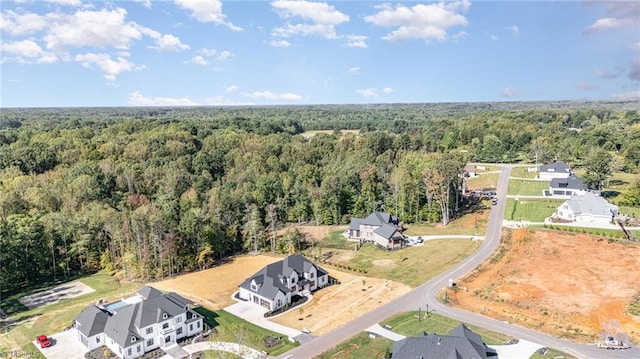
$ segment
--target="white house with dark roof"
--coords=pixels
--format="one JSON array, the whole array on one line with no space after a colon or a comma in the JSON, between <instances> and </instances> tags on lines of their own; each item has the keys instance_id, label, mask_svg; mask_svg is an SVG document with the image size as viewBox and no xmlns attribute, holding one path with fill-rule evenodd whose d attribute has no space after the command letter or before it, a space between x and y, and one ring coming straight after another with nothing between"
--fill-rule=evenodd
<instances>
[{"instance_id":1,"label":"white house with dark roof","mask_svg":"<svg viewBox=\"0 0 640 359\"><path fill-rule=\"evenodd\" d=\"M178 339L196 335L203 331L203 320L202 316L190 309L192 302L173 292L164 294L153 288L148 286L139 290L136 295L104 306L98 306L92 305L84 309L74 320L74 325L80 342L86 346L89 351L104 345L119 357L124 359L137 358L152 350L159 348L163 349L176 345Z\"/></svg>"},{"instance_id":2,"label":"white house with dark roof","mask_svg":"<svg viewBox=\"0 0 640 359\"><path fill-rule=\"evenodd\" d=\"M289 256L282 260L268 265L240 284L238 295L242 299L260 305L272 311L292 303L292 296L297 294L301 295L307 292L312 292L329 285L329 277L327 271L316 265L300 254Z\"/></svg>"},{"instance_id":3,"label":"white house with dark roof","mask_svg":"<svg viewBox=\"0 0 640 359\"><path fill-rule=\"evenodd\" d=\"M397 217L392 216L386 212L374 212L365 218L352 218L349 227L349 238L353 240L358 240L361 242L372 242L383 248L390 249L404 248L404 236L402 227L398 225L399 221Z\"/></svg>"},{"instance_id":4,"label":"white house with dark roof","mask_svg":"<svg viewBox=\"0 0 640 359\"><path fill-rule=\"evenodd\" d=\"M581 179L573 174L568 177L564 178L551 178L548 192L544 194L554 198L564 199L568 199L573 196L577 196L586 194L587 190L585 185Z\"/></svg>"},{"instance_id":5,"label":"white house with dark roof","mask_svg":"<svg viewBox=\"0 0 640 359\"><path fill-rule=\"evenodd\" d=\"M405 338L394 343L392 351L392 359L418 358L469 359L485 359L496 354L495 350L487 347L484 343L480 335L472 331L462 323L447 335L430 334L424 333L418 336Z\"/></svg>"},{"instance_id":6,"label":"white house with dark roof","mask_svg":"<svg viewBox=\"0 0 640 359\"><path fill-rule=\"evenodd\" d=\"M539 178L543 180L550 180L554 178L567 178L571 175L571 171L569 167L565 162L561 161L555 161L555 162L543 165L540 166L539 173Z\"/></svg>"},{"instance_id":7,"label":"white house with dark roof","mask_svg":"<svg viewBox=\"0 0 640 359\"><path fill-rule=\"evenodd\" d=\"M607 225L618 215L618 207L608 202L602 196L589 192L583 195L574 196L558 207L555 216L558 218L569 221L593 223Z\"/></svg>"}]
</instances>

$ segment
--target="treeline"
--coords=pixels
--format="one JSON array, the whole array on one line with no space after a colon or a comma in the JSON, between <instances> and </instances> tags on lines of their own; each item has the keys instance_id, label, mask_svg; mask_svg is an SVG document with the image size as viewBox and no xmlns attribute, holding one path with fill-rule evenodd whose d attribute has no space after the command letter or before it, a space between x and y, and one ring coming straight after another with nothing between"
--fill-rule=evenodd
<instances>
[{"instance_id":1,"label":"treeline","mask_svg":"<svg viewBox=\"0 0 640 359\"><path fill-rule=\"evenodd\" d=\"M440 118L424 118L424 108L405 106L361 109L358 119L375 118L356 133L342 133L338 130L352 128L351 115L356 109L336 107L293 107L254 109L8 109L0 117L0 291L9 291L44 277L59 278L83 270L102 268L122 271L129 278L152 279L209 266L216 260L244 250L262 249L290 252L299 246L300 234L292 231L276 235L283 223L345 224L353 216L365 216L373 210L388 210L407 222L448 222L462 203L460 192L462 170L468 161L503 162L563 159L576 164L589 158L595 149L605 150L619 170L637 172L640 164L640 117L636 110L571 109L511 111L490 109L469 111L443 111ZM306 136L300 134L310 127L309 113L315 113L313 128L332 129L337 131Z\"/></svg>"}]
</instances>

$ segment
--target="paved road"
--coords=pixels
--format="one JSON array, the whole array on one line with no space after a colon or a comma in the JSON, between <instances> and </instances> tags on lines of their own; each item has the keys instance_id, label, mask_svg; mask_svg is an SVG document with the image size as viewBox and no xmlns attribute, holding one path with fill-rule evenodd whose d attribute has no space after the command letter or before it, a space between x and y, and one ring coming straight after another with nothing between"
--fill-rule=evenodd
<instances>
[{"instance_id":1,"label":"paved road","mask_svg":"<svg viewBox=\"0 0 640 359\"><path fill-rule=\"evenodd\" d=\"M429 310L433 310L440 314L463 322L472 324L561 350L577 357L587 359L591 358L634 359L640 358L640 347L622 351L610 351L599 349L592 345L579 344L557 338L521 327L476 314L449 307L437 301L436 296L437 291L448 284L448 280L462 277L479 265L494 252L499 245L510 171L514 166L506 165L502 167L498 182L497 191L498 202L494 207L489 218L487 233L483 242L477 251L458 265L400 297L328 333L298 347L284 354L282 358L288 357L293 359L314 357L326 351L340 343L395 314L420 308L425 309L429 304Z\"/></svg>"}]
</instances>

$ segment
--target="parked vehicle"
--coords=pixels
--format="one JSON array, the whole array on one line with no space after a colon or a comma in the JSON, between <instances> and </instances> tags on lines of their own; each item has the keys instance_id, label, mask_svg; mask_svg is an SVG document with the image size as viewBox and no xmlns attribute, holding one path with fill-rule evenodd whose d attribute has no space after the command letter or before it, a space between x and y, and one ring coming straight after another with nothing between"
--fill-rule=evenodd
<instances>
[{"instance_id":1,"label":"parked vehicle","mask_svg":"<svg viewBox=\"0 0 640 359\"><path fill-rule=\"evenodd\" d=\"M417 236L416 242L419 243L423 243L424 241L424 240L420 235L418 238Z\"/></svg>"},{"instance_id":2,"label":"parked vehicle","mask_svg":"<svg viewBox=\"0 0 640 359\"><path fill-rule=\"evenodd\" d=\"M39 335L36 339L39 344L41 348L43 348L51 346L51 342L49 338L45 335Z\"/></svg>"}]
</instances>

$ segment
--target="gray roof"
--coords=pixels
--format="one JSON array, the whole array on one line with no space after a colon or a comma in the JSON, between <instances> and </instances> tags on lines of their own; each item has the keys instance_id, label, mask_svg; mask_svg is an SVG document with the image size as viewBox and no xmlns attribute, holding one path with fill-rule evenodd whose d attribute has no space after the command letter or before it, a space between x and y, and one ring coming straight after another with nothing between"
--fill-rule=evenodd
<instances>
[{"instance_id":1,"label":"gray roof","mask_svg":"<svg viewBox=\"0 0 640 359\"><path fill-rule=\"evenodd\" d=\"M354 217L351 220L349 228L351 230L358 230L360 229L360 225L363 223L363 219Z\"/></svg>"},{"instance_id":2,"label":"gray roof","mask_svg":"<svg viewBox=\"0 0 640 359\"><path fill-rule=\"evenodd\" d=\"M284 277L289 277L294 271L300 275L309 271L312 267L316 268L319 277L327 273L324 269L315 265L310 261L300 254L289 256L282 260L268 265L263 268L240 284L240 287L256 293L263 297L273 299L279 291L286 293L292 291L282 281ZM256 291L251 290L251 283L253 279L261 287Z\"/></svg>"},{"instance_id":3,"label":"gray roof","mask_svg":"<svg viewBox=\"0 0 640 359\"><path fill-rule=\"evenodd\" d=\"M555 162L543 165L540 166L540 172L552 172L569 173L570 171L569 167L565 162L561 161L555 161Z\"/></svg>"},{"instance_id":4,"label":"gray roof","mask_svg":"<svg viewBox=\"0 0 640 359\"><path fill-rule=\"evenodd\" d=\"M134 319L139 311L139 303L129 305L119 309L118 311L107 320L104 333L121 347L125 348L142 339L137 333L134 323Z\"/></svg>"},{"instance_id":5,"label":"gray roof","mask_svg":"<svg viewBox=\"0 0 640 359\"><path fill-rule=\"evenodd\" d=\"M138 309L135 314L134 323L135 327L141 328L166 320L165 313L167 318L172 318L185 312L187 308L183 305L178 304L170 299L166 293L165 295L157 296L142 301L129 306L128 307L136 306ZM119 315L121 310L120 309L114 317Z\"/></svg>"},{"instance_id":6,"label":"gray roof","mask_svg":"<svg viewBox=\"0 0 640 359\"><path fill-rule=\"evenodd\" d=\"M396 230L400 231L403 229L397 226L398 218L394 216L387 212L383 212L375 211L365 218L352 218L351 220L349 230L359 230L361 225L369 225L382 227L375 230L375 232L383 237L388 239L392 237ZM386 226L388 228L383 228Z\"/></svg>"},{"instance_id":7,"label":"gray roof","mask_svg":"<svg viewBox=\"0 0 640 359\"><path fill-rule=\"evenodd\" d=\"M408 337L394 343L392 354L392 358L397 358L401 359L410 358L421 358L428 359L432 358L455 359L487 359L487 348L482 341L481 337L467 328L464 324L460 324L449 335L425 334L415 337Z\"/></svg>"},{"instance_id":8,"label":"gray roof","mask_svg":"<svg viewBox=\"0 0 640 359\"><path fill-rule=\"evenodd\" d=\"M574 175L571 175L567 178L555 178L551 179L550 184L550 188L557 188L578 189L584 189L584 184L582 180L578 177Z\"/></svg>"},{"instance_id":9,"label":"gray roof","mask_svg":"<svg viewBox=\"0 0 640 359\"><path fill-rule=\"evenodd\" d=\"M103 332L109 315L97 307L93 305L85 308L75 319L78 325L77 326L78 330L87 337L90 337L94 335L99 334Z\"/></svg>"},{"instance_id":10,"label":"gray roof","mask_svg":"<svg viewBox=\"0 0 640 359\"><path fill-rule=\"evenodd\" d=\"M608 202L602 197L593 193L589 192L584 195L574 196L565 202L575 214L582 214L580 213L595 215L611 216L612 215L618 211L618 207Z\"/></svg>"},{"instance_id":11,"label":"gray roof","mask_svg":"<svg viewBox=\"0 0 640 359\"><path fill-rule=\"evenodd\" d=\"M156 289L152 287L148 286L146 286L142 288L136 292L143 297L145 299L147 299L162 295L162 293Z\"/></svg>"},{"instance_id":12,"label":"gray roof","mask_svg":"<svg viewBox=\"0 0 640 359\"><path fill-rule=\"evenodd\" d=\"M398 226L391 224L385 224L375 230L373 232L381 236L386 239L391 239L396 232L401 230Z\"/></svg>"},{"instance_id":13,"label":"gray roof","mask_svg":"<svg viewBox=\"0 0 640 359\"><path fill-rule=\"evenodd\" d=\"M391 219L392 219L390 214L386 212L380 212L377 211L373 212L367 217L363 220L363 224L370 225L382 225L387 223L391 223Z\"/></svg>"}]
</instances>

